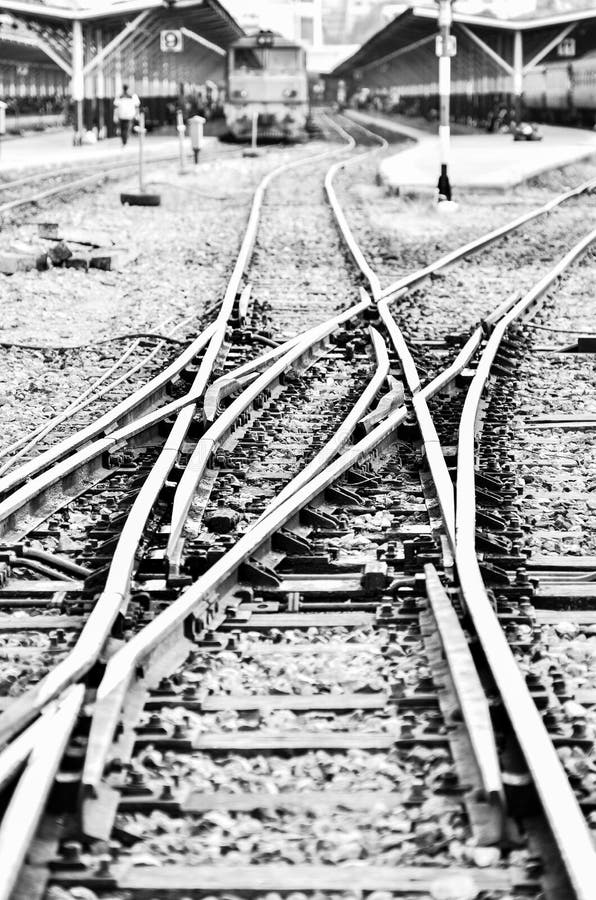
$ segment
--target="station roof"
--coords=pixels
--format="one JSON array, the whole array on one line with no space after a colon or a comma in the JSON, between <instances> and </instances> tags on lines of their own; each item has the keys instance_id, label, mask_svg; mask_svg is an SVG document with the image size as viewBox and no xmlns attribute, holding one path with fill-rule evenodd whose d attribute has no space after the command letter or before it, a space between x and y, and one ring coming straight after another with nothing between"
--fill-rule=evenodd
<instances>
[{"instance_id":1,"label":"station roof","mask_svg":"<svg viewBox=\"0 0 596 900\"><path fill-rule=\"evenodd\" d=\"M218 0L171 0L166 4L161 0L92 0L54 0L47 2L40 0L0 0L0 13L9 13L22 18L29 18L56 25L68 23L75 19L82 21L117 27L124 24L136 15L147 10L163 11L164 18L182 20L184 26L199 31L206 39L225 47L244 33L236 21Z\"/></svg>"},{"instance_id":2,"label":"station roof","mask_svg":"<svg viewBox=\"0 0 596 900\"><path fill-rule=\"evenodd\" d=\"M418 41L426 41L437 32L437 9L425 7L410 7L399 15L384 28L375 34L350 57L332 71L334 77L349 77L357 69L374 64L399 51L409 49L414 50ZM537 19L498 19L490 16L470 15L453 12L453 22L455 27L459 24L469 28L489 46L494 44L497 38L512 38L513 33L517 31L524 33L524 55L532 56L533 52L564 29L585 22L596 22L596 9L551 15Z\"/></svg>"},{"instance_id":3,"label":"station roof","mask_svg":"<svg viewBox=\"0 0 596 900\"><path fill-rule=\"evenodd\" d=\"M51 68L56 66L38 45L34 40L24 38L0 35L0 65L5 64L11 65L30 64L47 66Z\"/></svg>"}]
</instances>

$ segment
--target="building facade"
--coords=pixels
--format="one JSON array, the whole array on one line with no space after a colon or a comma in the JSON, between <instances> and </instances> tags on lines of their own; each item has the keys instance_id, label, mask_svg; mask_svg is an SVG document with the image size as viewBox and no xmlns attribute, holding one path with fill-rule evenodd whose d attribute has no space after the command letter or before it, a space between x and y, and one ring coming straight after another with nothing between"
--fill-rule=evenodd
<instances>
[{"instance_id":1,"label":"building facade","mask_svg":"<svg viewBox=\"0 0 596 900\"><path fill-rule=\"evenodd\" d=\"M319 46L323 44L322 17L322 0L261 0L257 3L246 4L246 0L226 0L225 5L248 34L263 28L278 32L290 40L297 41L308 47Z\"/></svg>"}]
</instances>

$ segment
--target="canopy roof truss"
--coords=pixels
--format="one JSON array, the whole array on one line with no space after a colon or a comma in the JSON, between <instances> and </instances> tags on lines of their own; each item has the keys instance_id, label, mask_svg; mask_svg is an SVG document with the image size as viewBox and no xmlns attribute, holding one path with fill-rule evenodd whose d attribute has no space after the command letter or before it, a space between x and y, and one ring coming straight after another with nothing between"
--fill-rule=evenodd
<instances>
[{"instance_id":1,"label":"canopy roof truss","mask_svg":"<svg viewBox=\"0 0 596 900\"><path fill-rule=\"evenodd\" d=\"M166 71L172 66L159 49L159 34L162 29L174 28L181 29L187 41L182 54L176 54L176 71L213 70L212 60L220 60L229 45L244 33L218 0L172 0L166 5L160 0L126 0L85 7L66 7L23 0L0 0L0 39L39 51L67 74L71 79L73 100L83 100L85 93L85 84L91 76L103 79L105 71L120 67L121 60L126 58L131 67L131 55L142 56L141 67L148 72Z\"/></svg>"},{"instance_id":2,"label":"canopy roof truss","mask_svg":"<svg viewBox=\"0 0 596 900\"><path fill-rule=\"evenodd\" d=\"M577 38L578 56L596 46L596 10L563 14L532 20L502 20L479 16L471 16L453 12L453 32L461 42L472 43L479 50L488 74L496 65L501 73L510 77L514 93L520 93L524 74L550 58L556 57L557 48L563 40L571 35ZM392 60L411 54L407 63L412 64L416 51L427 61L426 81L436 81L436 62L425 50L437 33L437 11L433 9L411 7L399 15L383 29L373 36L351 57L339 65L332 74L340 78L352 78L358 81L370 79L373 73Z\"/></svg>"}]
</instances>

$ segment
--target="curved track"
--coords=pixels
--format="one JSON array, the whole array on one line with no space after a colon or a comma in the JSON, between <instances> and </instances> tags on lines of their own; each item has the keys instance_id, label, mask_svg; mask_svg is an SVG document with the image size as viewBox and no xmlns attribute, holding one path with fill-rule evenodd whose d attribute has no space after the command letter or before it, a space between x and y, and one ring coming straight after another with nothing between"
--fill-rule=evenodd
<instances>
[{"instance_id":1,"label":"curved track","mask_svg":"<svg viewBox=\"0 0 596 900\"><path fill-rule=\"evenodd\" d=\"M56 665L0 713L0 785L19 777L0 828L0 868L8 874L0 895L7 898L19 878L134 892L168 890L181 897L204 891L368 890L435 896L440 889L531 896L544 887L531 871L506 861L512 846L529 861L532 823L515 809L507 750L517 743L537 792L572 896L588 900L595 858L586 822L494 614L476 558L478 520L494 528L498 518L476 513L474 439L480 397L500 342L514 323L533 312L560 277L595 241L591 231L526 296L506 298L474 329L448 366L424 385L390 306L429 275L500 239L594 185L589 183L383 290L352 233L335 192L334 175L361 155L339 158L324 174L325 192L354 267L354 304L252 359L242 333L259 302L246 283L265 198L294 163L268 175L257 189L240 255L217 318L161 377L80 433L1 478L0 523L8 543L9 585L33 570L76 600L61 624ZM92 510L91 525L104 575L60 553L27 551L27 539L74 494L113 479L114 512ZM221 761L247 772L255 753L268 753L273 771L289 755L292 770L275 801L231 776L232 790L181 792L175 770L188 774L212 766L216 784ZM57 774L62 803L71 813L61 827L66 853L53 868L22 864ZM456 478L428 405L448 389L464 410L450 437L458 445ZM414 778L390 793L371 773L383 755L404 774L407 760L416 760ZM333 777L299 788L303 757L315 753ZM149 413L173 374L186 373L188 392ZM316 811L327 817L328 833L315 844L295 844L296 828L316 828ZM250 836L265 815L275 838L263 860ZM167 851L160 840L160 813L175 817L180 836ZM303 657L303 693L282 677L293 654ZM354 782L334 778L353 753L360 754ZM309 166L356 147L339 125L345 146L309 160ZM329 421L311 438L316 404L329 409ZM362 824L353 846L366 845L366 861L341 849ZM473 658L460 621L474 630L481 664ZM354 373L343 394L329 387L348 366ZM485 695L494 687L504 714L492 717ZM107 841L120 835L111 855L97 855L97 841ZM78 719L87 684L90 722ZM334 653L335 678L317 659ZM365 836L389 832L393 842L379 845ZM69 782L81 787L78 803L67 799ZM86 616L82 630L75 628L73 606ZM435 790L452 801L427 804ZM157 441L157 428L168 422L166 440ZM74 778L61 762L66 747ZM68 840L85 840L82 855ZM368 772L372 788L358 791ZM228 859L212 848L228 846Z\"/></svg>"},{"instance_id":2,"label":"curved track","mask_svg":"<svg viewBox=\"0 0 596 900\"><path fill-rule=\"evenodd\" d=\"M111 178L119 178L122 174L138 169L138 159L136 155L133 159L126 159L110 164L105 163L87 164L83 162L69 170L57 172L53 170L48 170L32 173L8 180L0 181L0 217L15 210L37 205L44 200L63 195L101 183ZM174 161L179 158L178 148L175 152L158 155L146 154L145 165L154 165ZM226 148L218 147L216 152L204 151L200 161L212 159L225 153L238 153L237 148ZM23 189L28 190L33 187L32 192L23 194ZM49 186L44 186L43 182L48 182ZM11 199L3 199L8 195Z\"/></svg>"}]
</instances>

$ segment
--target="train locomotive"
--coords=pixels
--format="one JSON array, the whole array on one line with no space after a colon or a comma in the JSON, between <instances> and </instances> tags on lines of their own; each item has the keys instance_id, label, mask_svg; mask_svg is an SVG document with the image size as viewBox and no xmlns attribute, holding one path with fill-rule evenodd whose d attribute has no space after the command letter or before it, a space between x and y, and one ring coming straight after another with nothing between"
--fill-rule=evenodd
<instances>
[{"instance_id":1,"label":"train locomotive","mask_svg":"<svg viewBox=\"0 0 596 900\"><path fill-rule=\"evenodd\" d=\"M236 139L250 139L255 118L258 137L300 141L306 139L309 116L309 94L306 65L306 54L303 47L270 31L261 31L255 35L241 38L232 45L228 52L227 79L227 96L224 112L229 133Z\"/></svg>"}]
</instances>

